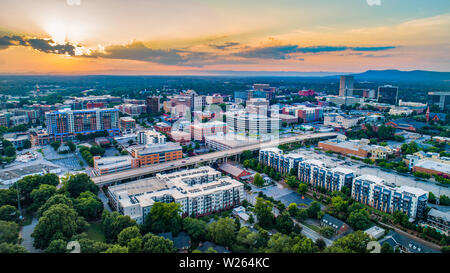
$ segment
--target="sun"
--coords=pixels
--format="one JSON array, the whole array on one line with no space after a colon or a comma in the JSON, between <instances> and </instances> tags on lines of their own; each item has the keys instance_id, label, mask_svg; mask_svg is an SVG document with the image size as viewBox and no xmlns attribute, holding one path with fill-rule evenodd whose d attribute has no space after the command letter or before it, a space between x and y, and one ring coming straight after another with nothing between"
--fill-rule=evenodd
<instances>
[{"instance_id":1,"label":"sun","mask_svg":"<svg viewBox=\"0 0 450 273\"><path fill-rule=\"evenodd\" d=\"M67 28L65 24L61 21L55 21L49 21L44 27L44 29L49 36L50 34L50 36L54 42L58 44L62 44L66 42L68 37Z\"/></svg>"}]
</instances>

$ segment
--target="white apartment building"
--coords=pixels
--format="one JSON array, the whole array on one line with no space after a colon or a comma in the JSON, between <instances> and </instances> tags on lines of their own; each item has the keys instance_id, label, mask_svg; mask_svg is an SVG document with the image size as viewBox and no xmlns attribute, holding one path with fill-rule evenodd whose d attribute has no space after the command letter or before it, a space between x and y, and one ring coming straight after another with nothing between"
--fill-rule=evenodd
<instances>
[{"instance_id":1,"label":"white apartment building","mask_svg":"<svg viewBox=\"0 0 450 273\"><path fill-rule=\"evenodd\" d=\"M363 117L357 116L351 116L344 114L332 113L328 113L324 115L324 125L327 126L336 127L341 128L348 129L357 125L358 125L359 120L365 119Z\"/></svg>"},{"instance_id":2,"label":"white apartment building","mask_svg":"<svg viewBox=\"0 0 450 273\"><path fill-rule=\"evenodd\" d=\"M334 168L327 168L323 161L318 160L311 159L300 162L298 166L298 177L301 182L305 182L314 187L321 187L326 189L329 191L341 191L342 187L345 186L351 189L355 175L355 173L353 170L340 167Z\"/></svg>"},{"instance_id":3,"label":"white apartment building","mask_svg":"<svg viewBox=\"0 0 450 273\"><path fill-rule=\"evenodd\" d=\"M137 134L137 138L138 144L162 144L166 143L166 136L161 133L154 130L146 130L142 131L139 131Z\"/></svg>"},{"instance_id":4,"label":"white apartment building","mask_svg":"<svg viewBox=\"0 0 450 273\"><path fill-rule=\"evenodd\" d=\"M401 211L406 214L411 220L423 216L427 207L428 193L422 189L406 186L396 187L388 184L382 178L371 175L363 175L356 178L353 184L352 191L352 198L359 202L370 206L376 209L389 213L393 213L396 211Z\"/></svg>"},{"instance_id":5,"label":"white apartment building","mask_svg":"<svg viewBox=\"0 0 450 273\"><path fill-rule=\"evenodd\" d=\"M213 136L219 134L226 134L227 132L227 124L223 122L214 120L215 121L211 121L204 123L198 122L191 125L191 135L194 140L200 141L204 141L206 136Z\"/></svg>"},{"instance_id":6,"label":"white apartment building","mask_svg":"<svg viewBox=\"0 0 450 273\"><path fill-rule=\"evenodd\" d=\"M226 112L226 120L228 127L229 131L234 133L253 138L262 139L271 138L271 136L276 137L278 136L281 125L281 120L278 118L269 117L266 115L261 115L254 113L250 113L243 111L236 111L232 112Z\"/></svg>"},{"instance_id":7,"label":"white apartment building","mask_svg":"<svg viewBox=\"0 0 450 273\"><path fill-rule=\"evenodd\" d=\"M265 149L261 149L259 153L259 162L264 165L269 166L282 173L289 173L293 169L298 169L298 165L303 159L300 154L294 153L284 154L283 151L277 148L267 148Z\"/></svg>"},{"instance_id":8,"label":"white apartment building","mask_svg":"<svg viewBox=\"0 0 450 273\"><path fill-rule=\"evenodd\" d=\"M219 211L237 206L244 200L244 188L242 183L229 177L222 177L220 172L215 170L210 167L205 166L199 168L186 170L167 174L159 174L155 177L145 179L109 187L108 192L108 196L114 208L118 210L122 215L127 215L136 220L138 224L142 224L145 218L150 211L155 202L162 202L167 203L174 202L180 204L181 213L183 217L188 216L194 216L207 215Z\"/></svg>"}]
</instances>

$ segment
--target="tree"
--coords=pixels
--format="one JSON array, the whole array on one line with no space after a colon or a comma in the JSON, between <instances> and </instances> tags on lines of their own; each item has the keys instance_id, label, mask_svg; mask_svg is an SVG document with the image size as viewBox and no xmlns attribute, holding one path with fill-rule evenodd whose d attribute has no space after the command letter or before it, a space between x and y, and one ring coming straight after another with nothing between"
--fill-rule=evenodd
<instances>
[{"instance_id":1,"label":"tree","mask_svg":"<svg viewBox=\"0 0 450 273\"><path fill-rule=\"evenodd\" d=\"M292 232L294 227L294 223L290 216L289 212L285 211L279 215L276 219L276 223L277 229L281 232L285 234L288 234Z\"/></svg>"},{"instance_id":2,"label":"tree","mask_svg":"<svg viewBox=\"0 0 450 273\"><path fill-rule=\"evenodd\" d=\"M118 245L114 245L110 247L105 251L102 253L128 253L128 248L123 246Z\"/></svg>"},{"instance_id":3,"label":"tree","mask_svg":"<svg viewBox=\"0 0 450 273\"><path fill-rule=\"evenodd\" d=\"M334 212L332 213L346 212L348 204L348 202L344 200L341 196L336 196L331 198L331 210Z\"/></svg>"},{"instance_id":4,"label":"tree","mask_svg":"<svg viewBox=\"0 0 450 273\"><path fill-rule=\"evenodd\" d=\"M292 203L288 206L287 210L289 213L291 217L296 217L299 211L299 209L296 203Z\"/></svg>"},{"instance_id":5,"label":"tree","mask_svg":"<svg viewBox=\"0 0 450 273\"><path fill-rule=\"evenodd\" d=\"M14 221L14 222L18 221L19 217L19 212L16 208L16 207L9 205L5 205L1 207L0 208L0 220L5 221Z\"/></svg>"},{"instance_id":6,"label":"tree","mask_svg":"<svg viewBox=\"0 0 450 273\"><path fill-rule=\"evenodd\" d=\"M19 226L18 224L14 222L0 221L0 243L7 243L16 244L18 243L19 235Z\"/></svg>"},{"instance_id":7,"label":"tree","mask_svg":"<svg viewBox=\"0 0 450 273\"><path fill-rule=\"evenodd\" d=\"M23 143L23 147L24 149L28 149L31 148L32 144L30 140L26 139Z\"/></svg>"},{"instance_id":8,"label":"tree","mask_svg":"<svg viewBox=\"0 0 450 273\"><path fill-rule=\"evenodd\" d=\"M428 198L428 202L434 204L436 204L436 196L431 192L429 192Z\"/></svg>"},{"instance_id":9,"label":"tree","mask_svg":"<svg viewBox=\"0 0 450 273\"><path fill-rule=\"evenodd\" d=\"M45 184L41 184L38 189L33 189L30 196L33 201L32 205L33 209L37 209L43 205L49 198L55 194L56 194L56 187L52 185Z\"/></svg>"},{"instance_id":10,"label":"tree","mask_svg":"<svg viewBox=\"0 0 450 273\"><path fill-rule=\"evenodd\" d=\"M183 228L189 235L194 241L200 241L204 239L205 239L206 229L207 231L207 225L204 221L197 219L189 217L187 217L183 219Z\"/></svg>"},{"instance_id":11,"label":"tree","mask_svg":"<svg viewBox=\"0 0 450 273\"><path fill-rule=\"evenodd\" d=\"M67 251L67 242L61 239L56 239L58 240L53 240L49 245L44 251L46 253L66 253Z\"/></svg>"},{"instance_id":12,"label":"tree","mask_svg":"<svg viewBox=\"0 0 450 273\"><path fill-rule=\"evenodd\" d=\"M180 213L180 205L176 203L169 203L155 202L145 220L144 225L144 231L150 231L157 234L158 233L166 232L171 231L174 235L178 234L182 227L182 219Z\"/></svg>"},{"instance_id":13,"label":"tree","mask_svg":"<svg viewBox=\"0 0 450 273\"><path fill-rule=\"evenodd\" d=\"M303 221L307 219L308 217L308 209L302 208L300 209L299 209L297 214L296 216L296 220L299 221Z\"/></svg>"},{"instance_id":14,"label":"tree","mask_svg":"<svg viewBox=\"0 0 450 273\"><path fill-rule=\"evenodd\" d=\"M210 223L207 227L208 234L211 239L218 244L226 246L231 246L235 239L235 224L233 220L233 219L226 217L227 218L222 218L215 222Z\"/></svg>"},{"instance_id":15,"label":"tree","mask_svg":"<svg viewBox=\"0 0 450 273\"><path fill-rule=\"evenodd\" d=\"M319 233L325 237L329 238L333 236L335 234L335 230L331 227L328 226L321 228L319 232Z\"/></svg>"},{"instance_id":16,"label":"tree","mask_svg":"<svg viewBox=\"0 0 450 273\"><path fill-rule=\"evenodd\" d=\"M255 206L254 211L257 217L259 225L264 228L268 228L272 227L274 219L274 216L272 212L273 206L272 202L269 201L259 197L257 197Z\"/></svg>"},{"instance_id":17,"label":"tree","mask_svg":"<svg viewBox=\"0 0 450 273\"><path fill-rule=\"evenodd\" d=\"M306 183L300 183L298 187L298 193L303 196L306 193L308 189L308 187Z\"/></svg>"},{"instance_id":18,"label":"tree","mask_svg":"<svg viewBox=\"0 0 450 273\"><path fill-rule=\"evenodd\" d=\"M253 158L253 152L248 150L244 150L246 151L243 151L240 157L241 162L245 161L243 160L248 160Z\"/></svg>"},{"instance_id":19,"label":"tree","mask_svg":"<svg viewBox=\"0 0 450 273\"><path fill-rule=\"evenodd\" d=\"M285 183L291 187L298 187L299 182L296 176L290 175L292 176L288 176L285 181L287 182Z\"/></svg>"},{"instance_id":20,"label":"tree","mask_svg":"<svg viewBox=\"0 0 450 273\"><path fill-rule=\"evenodd\" d=\"M65 144L69 147L69 148L72 153L76 151L76 146L73 142L69 141Z\"/></svg>"},{"instance_id":21,"label":"tree","mask_svg":"<svg viewBox=\"0 0 450 273\"><path fill-rule=\"evenodd\" d=\"M272 235L267 243L267 247L265 251L267 253L291 253L292 241L292 239L288 236L284 234L279 233L275 233L277 234Z\"/></svg>"},{"instance_id":22,"label":"tree","mask_svg":"<svg viewBox=\"0 0 450 273\"><path fill-rule=\"evenodd\" d=\"M80 215L84 217L85 219L90 220L94 220L99 219L102 213L103 209L104 209L103 204L99 198L91 192L87 191L82 193L75 199L74 200L74 207L78 213Z\"/></svg>"},{"instance_id":23,"label":"tree","mask_svg":"<svg viewBox=\"0 0 450 273\"><path fill-rule=\"evenodd\" d=\"M62 239L66 240L70 239L73 235L77 233L78 224L77 223L77 218L78 216L75 210L63 204L57 204L52 206L46 211L43 214L35 228L31 236L34 238L34 246L37 248L44 249L48 247L51 241L58 239Z\"/></svg>"},{"instance_id":24,"label":"tree","mask_svg":"<svg viewBox=\"0 0 450 273\"><path fill-rule=\"evenodd\" d=\"M348 223L354 228L358 230L364 230L370 227L371 224L369 214L366 209L362 209L351 212L347 220Z\"/></svg>"},{"instance_id":25,"label":"tree","mask_svg":"<svg viewBox=\"0 0 450 273\"><path fill-rule=\"evenodd\" d=\"M352 233L333 242L332 246L325 249L325 252L330 253L367 253L367 243L371 240L369 235L360 230Z\"/></svg>"},{"instance_id":26,"label":"tree","mask_svg":"<svg viewBox=\"0 0 450 273\"><path fill-rule=\"evenodd\" d=\"M61 142L59 141L55 141L51 143L50 145L56 152L61 145Z\"/></svg>"},{"instance_id":27,"label":"tree","mask_svg":"<svg viewBox=\"0 0 450 273\"><path fill-rule=\"evenodd\" d=\"M119 245L124 246L128 246L132 239L137 238L142 239L142 236L138 227L136 226L132 226L124 229L118 234L118 240Z\"/></svg>"},{"instance_id":28,"label":"tree","mask_svg":"<svg viewBox=\"0 0 450 273\"><path fill-rule=\"evenodd\" d=\"M16 155L16 151L14 147L13 146L9 146L5 148L4 149L4 155L8 157L12 157Z\"/></svg>"},{"instance_id":29,"label":"tree","mask_svg":"<svg viewBox=\"0 0 450 273\"><path fill-rule=\"evenodd\" d=\"M62 194L56 194L51 197L39 208L38 213L38 217L41 217L45 211L46 211L52 206L56 204L64 204L68 206L69 207L73 207L73 204L71 199L66 196Z\"/></svg>"},{"instance_id":30,"label":"tree","mask_svg":"<svg viewBox=\"0 0 450 273\"><path fill-rule=\"evenodd\" d=\"M318 216L318 212L321 211L321 207L319 202L315 201L313 201L310 205L307 210L308 216L310 218L317 218Z\"/></svg>"},{"instance_id":31,"label":"tree","mask_svg":"<svg viewBox=\"0 0 450 273\"><path fill-rule=\"evenodd\" d=\"M323 250L326 248L326 244L324 240L322 238L318 238L315 243L316 245L319 249L320 250L322 251Z\"/></svg>"},{"instance_id":32,"label":"tree","mask_svg":"<svg viewBox=\"0 0 450 273\"><path fill-rule=\"evenodd\" d=\"M292 253L313 253L318 251L319 249L311 239L303 236L296 236L293 240Z\"/></svg>"},{"instance_id":33,"label":"tree","mask_svg":"<svg viewBox=\"0 0 450 273\"><path fill-rule=\"evenodd\" d=\"M102 229L105 234L106 241L109 243L113 243L116 242L118 234L124 229L128 227L135 226L137 225L135 220L131 219L129 216L121 215L116 211L111 213L105 209L102 214Z\"/></svg>"},{"instance_id":34,"label":"tree","mask_svg":"<svg viewBox=\"0 0 450 273\"><path fill-rule=\"evenodd\" d=\"M0 253L28 253L28 251L22 246L17 244L1 243L0 244Z\"/></svg>"},{"instance_id":35,"label":"tree","mask_svg":"<svg viewBox=\"0 0 450 273\"><path fill-rule=\"evenodd\" d=\"M264 180L259 173L257 173L254 175L253 184L259 187L265 186L264 185Z\"/></svg>"},{"instance_id":36,"label":"tree","mask_svg":"<svg viewBox=\"0 0 450 273\"><path fill-rule=\"evenodd\" d=\"M448 196L444 195L440 195L439 200L439 204L442 205L446 206L450 205L450 198Z\"/></svg>"},{"instance_id":37,"label":"tree","mask_svg":"<svg viewBox=\"0 0 450 273\"><path fill-rule=\"evenodd\" d=\"M386 242L381 246L381 253L394 253L394 250L391 245Z\"/></svg>"},{"instance_id":38,"label":"tree","mask_svg":"<svg viewBox=\"0 0 450 273\"><path fill-rule=\"evenodd\" d=\"M69 193L72 198L77 198L82 192L89 191L95 194L96 196L98 193L99 189L87 174L83 173L79 174L73 175L71 175L67 181L64 186L64 189Z\"/></svg>"},{"instance_id":39,"label":"tree","mask_svg":"<svg viewBox=\"0 0 450 273\"><path fill-rule=\"evenodd\" d=\"M149 233L144 236L143 237L142 241L143 245L143 252L146 253L172 253L176 252L176 250L173 245L173 243L171 240L155 235L151 233Z\"/></svg>"},{"instance_id":40,"label":"tree","mask_svg":"<svg viewBox=\"0 0 450 273\"><path fill-rule=\"evenodd\" d=\"M132 238L128 243L128 253L141 253L142 251L142 237L134 237L136 238Z\"/></svg>"}]
</instances>

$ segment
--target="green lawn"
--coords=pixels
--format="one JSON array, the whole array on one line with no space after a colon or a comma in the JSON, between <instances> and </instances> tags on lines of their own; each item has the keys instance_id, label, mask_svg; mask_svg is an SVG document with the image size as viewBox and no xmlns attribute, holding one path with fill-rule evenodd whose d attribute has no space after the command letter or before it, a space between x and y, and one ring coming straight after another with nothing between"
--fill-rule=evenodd
<instances>
[{"instance_id":1,"label":"green lawn","mask_svg":"<svg viewBox=\"0 0 450 273\"><path fill-rule=\"evenodd\" d=\"M313 230L318 233L320 233L320 227L310 224L306 223L303 223L303 224Z\"/></svg>"},{"instance_id":2,"label":"green lawn","mask_svg":"<svg viewBox=\"0 0 450 273\"><path fill-rule=\"evenodd\" d=\"M93 222L95 223L90 223L90 226L88 230L87 229L87 233L90 239L98 241L105 242L105 236L101 228L101 224L99 223L97 223Z\"/></svg>"}]
</instances>

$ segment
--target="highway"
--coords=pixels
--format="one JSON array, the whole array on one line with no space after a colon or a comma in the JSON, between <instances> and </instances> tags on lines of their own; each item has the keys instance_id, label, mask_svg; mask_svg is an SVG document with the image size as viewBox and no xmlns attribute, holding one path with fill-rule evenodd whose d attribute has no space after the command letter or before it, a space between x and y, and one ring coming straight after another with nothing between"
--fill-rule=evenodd
<instances>
[{"instance_id":1,"label":"highway","mask_svg":"<svg viewBox=\"0 0 450 273\"><path fill-rule=\"evenodd\" d=\"M283 144L298 142L306 140L321 138L329 138L337 136L337 133L327 132L329 133L318 133L282 138L276 140L268 141L223 151L215 152L206 154L163 163L154 164L142 167L114 173L93 177L92 180L99 186L105 185L130 179L138 179L141 177L165 171L191 166L200 163L210 163L214 162L218 159L227 158L241 154L243 151L248 150L253 151L270 147L276 147Z\"/></svg>"}]
</instances>

